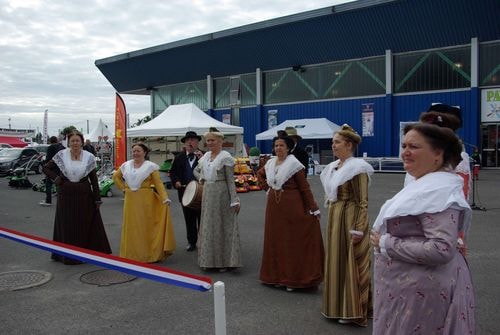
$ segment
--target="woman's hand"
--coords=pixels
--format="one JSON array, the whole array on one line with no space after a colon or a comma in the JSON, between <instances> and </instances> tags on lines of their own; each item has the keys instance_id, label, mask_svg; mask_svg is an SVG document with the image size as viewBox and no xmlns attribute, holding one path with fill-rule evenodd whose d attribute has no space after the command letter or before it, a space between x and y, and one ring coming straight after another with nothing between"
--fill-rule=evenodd
<instances>
[{"instance_id":1,"label":"woman's hand","mask_svg":"<svg viewBox=\"0 0 500 335\"><path fill-rule=\"evenodd\" d=\"M235 206L235 210L236 214L239 214L241 206L239 203L236 205Z\"/></svg>"},{"instance_id":2,"label":"woman's hand","mask_svg":"<svg viewBox=\"0 0 500 335\"><path fill-rule=\"evenodd\" d=\"M350 231L352 241L354 245L358 244L363 238L364 234L362 232L358 231Z\"/></svg>"},{"instance_id":3,"label":"woman's hand","mask_svg":"<svg viewBox=\"0 0 500 335\"><path fill-rule=\"evenodd\" d=\"M378 251L380 251L380 244L379 246L380 240L380 235L379 233L375 231L371 231L370 236L370 240L373 247Z\"/></svg>"},{"instance_id":4,"label":"woman's hand","mask_svg":"<svg viewBox=\"0 0 500 335\"><path fill-rule=\"evenodd\" d=\"M314 211L310 210L309 213L311 215L315 216L315 217L318 223L319 222L320 222L321 217L320 210L318 209Z\"/></svg>"}]
</instances>

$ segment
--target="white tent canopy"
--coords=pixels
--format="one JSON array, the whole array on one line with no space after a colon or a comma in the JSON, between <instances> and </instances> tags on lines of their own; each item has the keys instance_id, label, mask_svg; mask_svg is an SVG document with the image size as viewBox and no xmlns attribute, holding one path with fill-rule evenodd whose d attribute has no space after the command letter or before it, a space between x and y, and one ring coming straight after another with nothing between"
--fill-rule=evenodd
<instances>
[{"instance_id":1,"label":"white tent canopy","mask_svg":"<svg viewBox=\"0 0 500 335\"><path fill-rule=\"evenodd\" d=\"M146 123L134 128L127 129L127 137L146 137L150 136L154 137L171 136L184 136L187 131L194 131L201 135L209 130L210 127L215 127L223 134L228 135L243 134L244 128L226 124L211 117L193 104L187 104L171 105L155 118Z\"/></svg>"},{"instance_id":2,"label":"white tent canopy","mask_svg":"<svg viewBox=\"0 0 500 335\"><path fill-rule=\"evenodd\" d=\"M89 134L85 135L85 139L89 139L92 142L98 142L101 140L109 141L113 140L113 135L103 122L100 118L98 124Z\"/></svg>"},{"instance_id":3,"label":"white tent canopy","mask_svg":"<svg viewBox=\"0 0 500 335\"><path fill-rule=\"evenodd\" d=\"M272 139L277 135L277 130L285 130L286 127L292 127L296 128L298 134L304 139L321 139L332 138L334 133L335 132L341 130L340 126L325 118L312 118L310 119L305 119L287 120L274 127L256 135L256 140L267 140Z\"/></svg>"},{"instance_id":4,"label":"white tent canopy","mask_svg":"<svg viewBox=\"0 0 500 335\"><path fill-rule=\"evenodd\" d=\"M216 127L219 131L225 135L234 135L234 140L226 137L225 142L230 142L234 144L234 150L223 148L237 157L247 157L243 142L243 135L244 131L243 127L234 126L219 121L211 117L192 103L187 104L171 105L155 118L148 122L137 127L127 129L127 137L143 137L184 136L187 131L195 131L198 135L202 135L209 130L210 127Z\"/></svg>"}]
</instances>

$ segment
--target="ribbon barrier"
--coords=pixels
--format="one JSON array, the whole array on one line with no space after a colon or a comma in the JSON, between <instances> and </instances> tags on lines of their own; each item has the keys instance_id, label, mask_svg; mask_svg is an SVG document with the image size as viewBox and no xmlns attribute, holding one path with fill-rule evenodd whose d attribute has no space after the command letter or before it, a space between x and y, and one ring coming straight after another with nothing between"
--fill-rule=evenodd
<instances>
[{"instance_id":1,"label":"ribbon barrier","mask_svg":"<svg viewBox=\"0 0 500 335\"><path fill-rule=\"evenodd\" d=\"M0 227L0 236L21 243L84 262L115 270L151 280L182 287L200 291L206 291L210 290L212 286L212 282L210 278L188 274L151 264L143 263L78 247L46 239L31 235Z\"/></svg>"}]
</instances>

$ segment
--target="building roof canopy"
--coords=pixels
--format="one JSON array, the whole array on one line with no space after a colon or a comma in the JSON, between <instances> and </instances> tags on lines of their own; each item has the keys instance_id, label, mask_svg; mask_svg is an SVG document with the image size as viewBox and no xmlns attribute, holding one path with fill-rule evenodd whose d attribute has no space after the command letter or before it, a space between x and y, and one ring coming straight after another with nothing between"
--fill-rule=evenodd
<instances>
[{"instance_id":1,"label":"building roof canopy","mask_svg":"<svg viewBox=\"0 0 500 335\"><path fill-rule=\"evenodd\" d=\"M149 94L148 90L156 87L205 79L207 75L218 77L255 72L256 68L266 70L288 68L298 65L305 65L382 55L390 48L394 53L469 44L472 37L476 37L481 41L500 40L500 26L497 21L500 10L500 0L439 0L360 0L350 3L316 10L209 34L98 60L94 63L117 91L125 93Z\"/></svg>"}]
</instances>

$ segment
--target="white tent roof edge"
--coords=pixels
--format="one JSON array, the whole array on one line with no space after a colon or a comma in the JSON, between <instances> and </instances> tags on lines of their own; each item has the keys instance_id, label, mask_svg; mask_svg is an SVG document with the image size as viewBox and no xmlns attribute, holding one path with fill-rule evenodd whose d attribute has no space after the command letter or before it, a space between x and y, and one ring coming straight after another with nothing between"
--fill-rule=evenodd
<instances>
[{"instance_id":1,"label":"white tent roof edge","mask_svg":"<svg viewBox=\"0 0 500 335\"><path fill-rule=\"evenodd\" d=\"M301 119L287 120L270 129L267 130L256 135L256 140L269 140L274 138L277 134L277 130L283 130L287 127L293 127L297 129L297 133L304 139L325 139L332 138L334 132L340 130L340 126L325 118L310 118L308 119Z\"/></svg>"},{"instance_id":2,"label":"white tent roof edge","mask_svg":"<svg viewBox=\"0 0 500 335\"><path fill-rule=\"evenodd\" d=\"M151 137L174 136L184 136L187 131L194 131L199 135L203 135L211 127L215 127L221 132L226 135L236 135L245 133L243 127L240 127L226 124L213 118L190 102L189 104L171 105L155 118L148 122L137 127L127 129L127 137Z\"/></svg>"}]
</instances>

